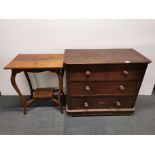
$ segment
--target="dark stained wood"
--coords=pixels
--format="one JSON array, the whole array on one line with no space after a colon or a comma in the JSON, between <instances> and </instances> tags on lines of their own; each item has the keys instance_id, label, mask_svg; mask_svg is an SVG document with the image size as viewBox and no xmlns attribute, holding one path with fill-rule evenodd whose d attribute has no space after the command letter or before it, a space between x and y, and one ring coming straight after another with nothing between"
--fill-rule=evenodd
<instances>
[{"instance_id":1,"label":"dark stained wood","mask_svg":"<svg viewBox=\"0 0 155 155\"><path fill-rule=\"evenodd\" d=\"M104 116L102 115L107 116L115 116L120 115L118 116L123 115L132 115L134 113L135 109L136 108L126 108L122 109L124 108L111 109L107 108L109 109L102 108L104 109L99 108L101 109L74 109L76 110L72 109L73 110L69 109L67 108L69 107L66 107L66 111L68 115L73 116Z\"/></svg>"},{"instance_id":2,"label":"dark stained wood","mask_svg":"<svg viewBox=\"0 0 155 155\"><path fill-rule=\"evenodd\" d=\"M67 64L118 64L135 63L145 63L147 64L151 62L151 61L133 49L67 49L65 50L64 63Z\"/></svg>"},{"instance_id":3,"label":"dark stained wood","mask_svg":"<svg viewBox=\"0 0 155 155\"><path fill-rule=\"evenodd\" d=\"M139 86L139 82L137 81L124 81L118 82L113 81L109 82L71 82L69 87L70 91L70 96L86 96L95 95L93 96L100 95L133 95L137 93ZM121 89L122 88L124 89ZM87 90L88 89L90 90Z\"/></svg>"},{"instance_id":4,"label":"dark stained wood","mask_svg":"<svg viewBox=\"0 0 155 155\"><path fill-rule=\"evenodd\" d=\"M18 94L21 102L24 106L24 114L26 114L27 110L27 106L28 106L34 101L37 99L42 99L46 98L50 99L59 106L62 113L63 113L62 105L61 100L64 95L63 90L63 65L63 54L18 54L7 66L6 65L4 69L12 69L11 82L14 88ZM58 95L58 99L54 98L54 93L53 89L49 88L39 88L35 90L34 90L32 86L31 81L28 75L28 72L36 73L40 72L44 72L45 71L55 72L57 74L59 83ZM15 78L17 73L21 73L19 72L24 72L30 88L31 95L30 99L26 101L20 90L17 85L16 82Z\"/></svg>"},{"instance_id":5,"label":"dark stained wood","mask_svg":"<svg viewBox=\"0 0 155 155\"><path fill-rule=\"evenodd\" d=\"M70 65L70 66L66 68L69 69L68 77L70 81L111 81L128 80L138 80L142 78L145 72L143 71L146 69L146 65L126 64L124 65L87 65ZM90 74L88 75L87 76L87 71Z\"/></svg>"},{"instance_id":6,"label":"dark stained wood","mask_svg":"<svg viewBox=\"0 0 155 155\"><path fill-rule=\"evenodd\" d=\"M109 96L107 97L103 96L99 96L93 97L95 96L91 96L89 97L72 97L70 101L70 104L68 106L69 109L104 109L104 108L106 109L110 108L108 109L112 109L129 108L133 108L134 104L135 97L133 96Z\"/></svg>"},{"instance_id":7,"label":"dark stained wood","mask_svg":"<svg viewBox=\"0 0 155 155\"><path fill-rule=\"evenodd\" d=\"M67 105L66 110L68 114L73 116L90 115L112 115L129 114L133 113L135 109L134 107L137 96L145 73L147 66L151 61L139 53L132 49L74 49L70 49L65 51L64 60L66 70L67 96Z\"/></svg>"}]
</instances>

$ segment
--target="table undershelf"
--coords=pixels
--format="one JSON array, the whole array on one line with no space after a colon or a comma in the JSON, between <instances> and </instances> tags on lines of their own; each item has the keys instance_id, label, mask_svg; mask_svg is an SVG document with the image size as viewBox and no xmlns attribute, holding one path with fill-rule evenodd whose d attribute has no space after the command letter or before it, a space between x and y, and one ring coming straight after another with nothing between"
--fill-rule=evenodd
<instances>
[{"instance_id":1,"label":"table undershelf","mask_svg":"<svg viewBox=\"0 0 155 155\"><path fill-rule=\"evenodd\" d=\"M34 91L33 96L33 98L36 99L41 99L45 98L49 99L52 98L54 93L53 88L38 88Z\"/></svg>"}]
</instances>

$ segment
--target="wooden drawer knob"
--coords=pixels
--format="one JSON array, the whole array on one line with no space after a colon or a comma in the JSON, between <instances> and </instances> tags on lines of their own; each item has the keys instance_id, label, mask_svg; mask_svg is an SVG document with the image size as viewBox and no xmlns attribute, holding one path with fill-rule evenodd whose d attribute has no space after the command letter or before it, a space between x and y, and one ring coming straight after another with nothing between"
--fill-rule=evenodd
<instances>
[{"instance_id":1,"label":"wooden drawer knob","mask_svg":"<svg viewBox=\"0 0 155 155\"><path fill-rule=\"evenodd\" d=\"M116 101L116 106L119 107L121 106L121 103L118 101Z\"/></svg>"},{"instance_id":2,"label":"wooden drawer knob","mask_svg":"<svg viewBox=\"0 0 155 155\"><path fill-rule=\"evenodd\" d=\"M88 102L84 102L84 107L89 107L89 106Z\"/></svg>"},{"instance_id":3,"label":"wooden drawer knob","mask_svg":"<svg viewBox=\"0 0 155 155\"><path fill-rule=\"evenodd\" d=\"M90 91L90 87L89 86L85 86L85 90L88 91Z\"/></svg>"},{"instance_id":4,"label":"wooden drawer knob","mask_svg":"<svg viewBox=\"0 0 155 155\"><path fill-rule=\"evenodd\" d=\"M86 76L90 76L91 74L91 73L88 69L85 73Z\"/></svg>"},{"instance_id":5,"label":"wooden drawer knob","mask_svg":"<svg viewBox=\"0 0 155 155\"><path fill-rule=\"evenodd\" d=\"M105 102L101 100L99 103L101 104L99 105L103 105L104 103Z\"/></svg>"},{"instance_id":6,"label":"wooden drawer knob","mask_svg":"<svg viewBox=\"0 0 155 155\"><path fill-rule=\"evenodd\" d=\"M119 88L121 91L125 90L125 87L122 85L120 85Z\"/></svg>"},{"instance_id":7,"label":"wooden drawer knob","mask_svg":"<svg viewBox=\"0 0 155 155\"><path fill-rule=\"evenodd\" d=\"M124 70L123 73L123 75L127 76L129 73L127 70Z\"/></svg>"}]
</instances>

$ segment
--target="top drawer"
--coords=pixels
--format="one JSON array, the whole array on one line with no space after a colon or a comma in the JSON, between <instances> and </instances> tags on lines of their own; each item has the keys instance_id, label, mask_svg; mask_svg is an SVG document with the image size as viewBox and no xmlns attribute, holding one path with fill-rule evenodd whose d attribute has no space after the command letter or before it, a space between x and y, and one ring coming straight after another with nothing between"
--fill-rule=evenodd
<instances>
[{"instance_id":1,"label":"top drawer","mask_svg":"<svg viewBox=\"0 0 155 155\"><path fill-rule=\"evenodd\" d=\"M146 68L146 65L144 64L113 64L111 65L67 65L67 74L68 80L73 81L109 81L126 80L138 80L143 78Z\"/></svg>"}]
</instances>

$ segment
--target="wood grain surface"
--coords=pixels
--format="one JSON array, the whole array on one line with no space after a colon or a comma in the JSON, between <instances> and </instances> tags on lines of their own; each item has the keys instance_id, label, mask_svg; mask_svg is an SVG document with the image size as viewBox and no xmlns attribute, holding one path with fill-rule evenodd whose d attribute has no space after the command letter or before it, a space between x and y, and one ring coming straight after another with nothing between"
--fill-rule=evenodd
<instances>
[{"instance_id":1,"label":"wood grain surface","mask_svg":"<svg viewBox=\"0 0 155 155\"><path fill-rule=\"evenodd\" d=\"M48 69L53 68L51 69L56 68L63 68L63 54L20 54L16 56L9 64L5 66L5 69L44 69L44 68Z\"/></svg>"},{"instance_id":2,"label":"wood grain surface","mask_svg":"<svg viewBox=\"0 0 155 155\"><path fill-rule=\"evenodd\" d=\"M67 64L114 64L134 63L150 63L151 61L133 49L67 49L65 50L64 63Z\"/></svg>"},{"instance_id":3,"label":"wood grain surface","mask_svg":"<svg viewBox=\"0 0 155 155\"><path fill-rule=\"evenodd\" d=\"M66 110L68 114L72 116L89 115L108 115L125 114L125 115L133 113L135 109L134 107L137 96L145 73L147 66L151 61L133 49L67 49L64 56L64 60L66 72L67 94L67 106Z\"/></svg>"}]
</instances>

